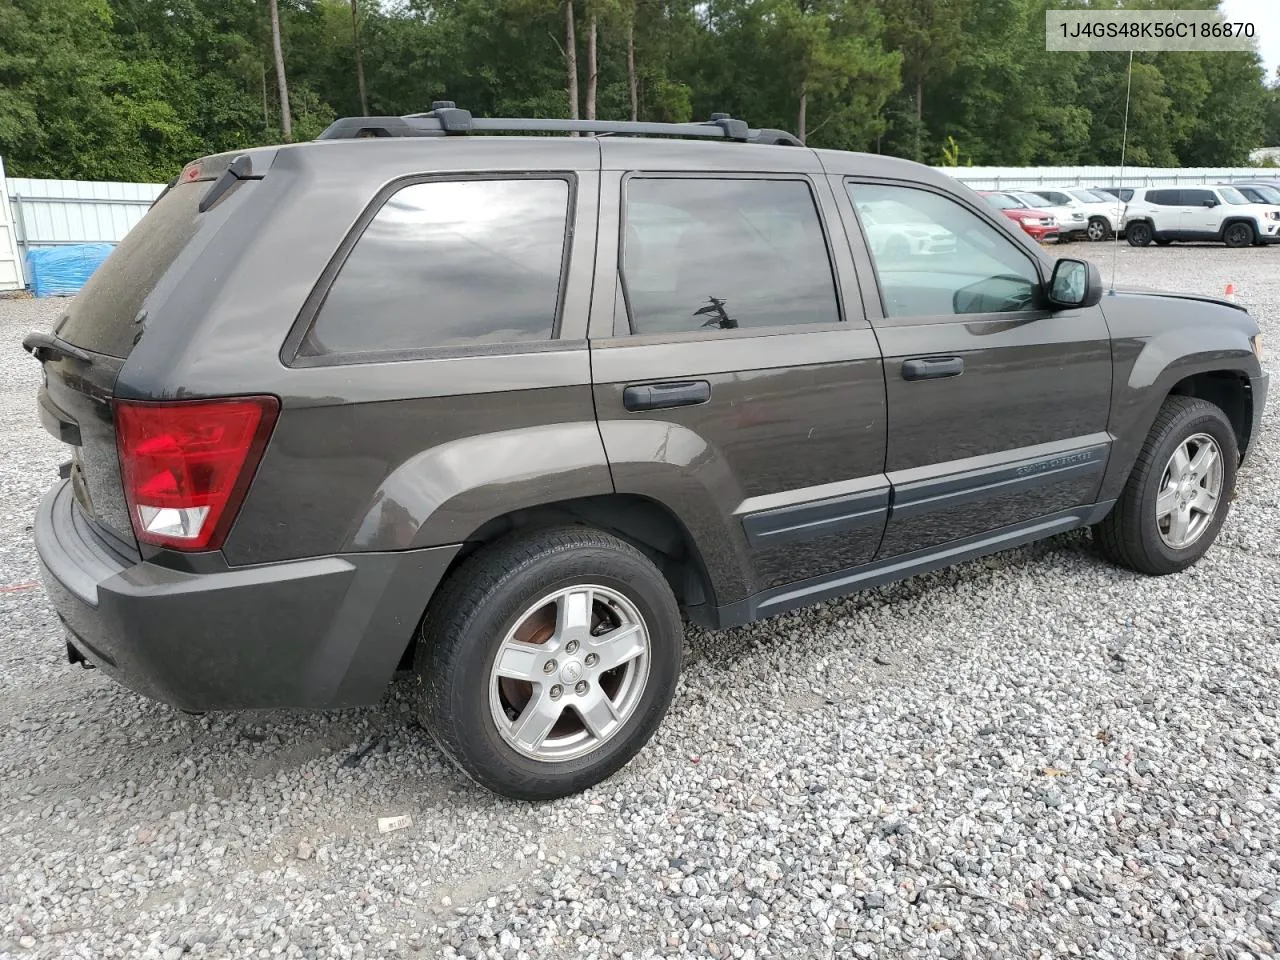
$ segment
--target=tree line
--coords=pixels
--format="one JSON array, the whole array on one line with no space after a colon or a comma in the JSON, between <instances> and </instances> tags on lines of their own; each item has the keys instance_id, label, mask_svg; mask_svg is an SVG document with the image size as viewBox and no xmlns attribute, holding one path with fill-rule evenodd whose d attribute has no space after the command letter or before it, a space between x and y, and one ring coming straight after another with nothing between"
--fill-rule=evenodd
<instances>
[{"instance_id":1,"label":"tree line","mask_svg":"<svg viewBox=\"0 0 1280 960\"><path fill-rule=\"evenodd\" d=\"M165 181L195 156L265 143L312 138L339 115L406 115L448 98L480 115L687 121L726 111L755 125L789 129L812 145L892 154L934 164L1111 164L1120 159L1128 53L1046 53L1044 9L1084 4L1079 0L0 0L0 154L12 176ZM1280 144L1280 76L1271 87L1253 53L1140 53L1134 58L1127 152L1130 165L1241 165L1257 146ZM1089 6L1162 7L1156 0L1094 0ZM1213 8L1214 0L1178 0L1176 6Z\"/></svg>"}]
</instances>

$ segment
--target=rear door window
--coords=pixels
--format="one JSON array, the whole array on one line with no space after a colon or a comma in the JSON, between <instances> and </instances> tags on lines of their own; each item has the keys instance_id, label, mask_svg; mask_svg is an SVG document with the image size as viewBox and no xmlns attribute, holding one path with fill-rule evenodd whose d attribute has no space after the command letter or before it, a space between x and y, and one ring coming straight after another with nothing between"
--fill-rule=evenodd
<instances>
[{"instance_id":1,"label":"rear door window","mask_svg":"<svg viewBox=\"0 0 1280 960\"><path fill-rule=\"evenodd\" d=\"M298 356L348 360L405 358L440 348L476 347L546 340L554 336L567 243L571 185L564 177L534 179L476 179L422 182L402 187L381 205L348 253L300 347Z\"/></svg>"},{"instance_id":2,"label":"rear door window","mask_svg":"<svg viewBox=\"0 0 1280 960\"><path fill-rule=\"evenodd\" d=\"M621 263L633 334L671 333L833 323L840 321L832 268L821 221L807 181L783 180L633 177L626 185L626 222Z\"/></svg>"},{"instance_id":3,"label":"rear door window","mask_svg":"<svg viewBox=\"0 0 1280 960\"><path fill-rule=\"evenodd\" d=\"M127 357L144 326L137 321L144 301L198 231L200 224L199 202L211 186L207 181L181 183L168 190L127 234L107 259L91 276L72 303L57 333L64 340L91 351L119 358Z\"/></svg>"}]
</instances>

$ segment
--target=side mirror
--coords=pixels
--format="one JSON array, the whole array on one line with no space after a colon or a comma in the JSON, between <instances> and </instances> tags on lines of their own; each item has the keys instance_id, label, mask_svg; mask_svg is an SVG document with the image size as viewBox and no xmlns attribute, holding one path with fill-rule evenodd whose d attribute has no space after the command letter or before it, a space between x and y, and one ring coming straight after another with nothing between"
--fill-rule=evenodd
<instances>
[{"instance_id":1,"label":"side mirror","mask_svg":"<svg viewBox=\"0 0 1280 960\"><path fill-rule=\"evenodd\" d=\"M1102 297L1102 281L1100 271L1095 264L1081 260L1063 258L1056 261L1049 286L1049 299L1051 308L1064 309L1090 307L1099 303Z\"/></svg>"},{"instance_id":2,"label":"side mirror","mask_svg":"<svg viewBox=\"0 0 1280 960\"><path fill-rule=\"evenodd\" d=\"M1217 200L1213 198L1209 198L1202 202L1204 207L1211 208L1215 207L1219 204Z\"/></svg>"}]
</instances>

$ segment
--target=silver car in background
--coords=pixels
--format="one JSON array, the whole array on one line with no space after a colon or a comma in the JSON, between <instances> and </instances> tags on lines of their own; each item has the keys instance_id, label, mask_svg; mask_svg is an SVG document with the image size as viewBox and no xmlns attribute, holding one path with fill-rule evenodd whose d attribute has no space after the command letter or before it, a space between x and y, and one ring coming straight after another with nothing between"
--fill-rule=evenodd
<instances>
[{"instance_id":1,"label":"silver car in background","mask_svg":"<svg viewBox=\"0 0 1280 960\"><path fill-rule=\"evenodd\" d=\"M1114 195L1077 187L1057 189L1039 189L1031 192L1056 206L1066 207L1082 214L1086 222L1085 234L1090 241L1100 241L1109 238L1123 222L1124 202Z\"/></svg>"}]
</instances>

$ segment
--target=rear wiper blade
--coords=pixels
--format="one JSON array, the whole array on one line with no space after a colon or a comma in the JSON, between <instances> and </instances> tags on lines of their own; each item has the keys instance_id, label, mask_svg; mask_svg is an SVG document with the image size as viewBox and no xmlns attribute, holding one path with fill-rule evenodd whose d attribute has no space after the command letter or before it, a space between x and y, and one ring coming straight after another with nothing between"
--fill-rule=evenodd
<instances>
[{"instance_id":1,"label":"rear wiper blade","mask_svg":"<svg viewBox=\"0 0 1280 960\"><path fill-rule=\"evenodd\" d=\"M32 331L23 340L23 348L43 363L55 357L73 358L89 363L93 363L93 354L45 331Z\"/></svg>"}]
</instances>

